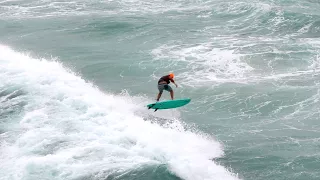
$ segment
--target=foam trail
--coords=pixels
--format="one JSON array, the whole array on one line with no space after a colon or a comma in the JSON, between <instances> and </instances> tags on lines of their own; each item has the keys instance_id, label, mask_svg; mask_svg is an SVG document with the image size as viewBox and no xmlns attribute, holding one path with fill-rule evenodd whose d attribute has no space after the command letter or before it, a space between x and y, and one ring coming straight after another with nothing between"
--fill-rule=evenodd
<instances>
[{"instance_id":1,"label":"foam trail","mask_svg":"<svg viewBox=\"0 0 320 180\"><path fill-rule=\"evenodd\" d=\"M1 114L1 123L5 123L5 126L0 126L1 145L0 152L0 177L7 179L104 179L115 173L127 173L137 168L151 167L163 164L174 174L184 179L196 180L213 179L238 179L236 176L209 159L223 156L222 146L212 138L183 129L165 128L145 120L134 112L141 110L133 101L131 97L104 93L63 67L60 63L43 59L36 59L24 54L16 52L7 46L0 45L0 74Z\"/></svg>"}]
</instances>

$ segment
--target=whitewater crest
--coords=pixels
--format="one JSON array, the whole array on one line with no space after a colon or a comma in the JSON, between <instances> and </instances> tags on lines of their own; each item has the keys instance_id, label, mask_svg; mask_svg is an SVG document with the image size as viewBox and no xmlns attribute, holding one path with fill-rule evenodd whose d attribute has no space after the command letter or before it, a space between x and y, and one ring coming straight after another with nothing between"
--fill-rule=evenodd
<instances>
[{"instance_id":1,"label":"whitewater crest","mask_svg":"<svg viewBox=\"0 0 320 180\"><path fill-rule=\"evenodd\" d=\"M146 120L135 112L145 109L134 102L130 96L105 93L66 68L56 60L36 59L27 54L17 52L6 46L0 44L0 82L1 102L5 105L1 107L1 112L6 113L3 120L6 128L1 128L0 169L0 176L6 179L42 178L55 179L69 179L86 178L99 179L108 177L115 173L127 173L137 168L150 167L161 165L165 165L170 172L184 179L196 180L213 179L239 179L224 167L209 159L223 156L222 145L211 137L198 133L191 132L185 128L166 128Z\"/></svg>"}]
</instances>

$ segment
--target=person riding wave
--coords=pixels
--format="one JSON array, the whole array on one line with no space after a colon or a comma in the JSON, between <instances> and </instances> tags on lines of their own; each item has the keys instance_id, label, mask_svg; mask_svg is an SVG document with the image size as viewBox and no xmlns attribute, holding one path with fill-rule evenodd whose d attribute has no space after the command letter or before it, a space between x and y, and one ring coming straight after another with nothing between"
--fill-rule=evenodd
<instances>
[{"instance_id":1,"label":"person riding wave","mask_svg":"<svg viewBox=\"0 0 320 180\"><path fill-rule=\"evenodd\" d=\"M158 84L158 88L159 92L156 100L159 101L160 98L163 92L163 90L169 91L170 93L171 98L173 101L174 97L174 93L171 87L169 85L171 81L177 88L178 86L173 79L174 78L174 74L173 73L169 73L171 74L163 76L159 79Z\"/></svg>"}]
</instances>

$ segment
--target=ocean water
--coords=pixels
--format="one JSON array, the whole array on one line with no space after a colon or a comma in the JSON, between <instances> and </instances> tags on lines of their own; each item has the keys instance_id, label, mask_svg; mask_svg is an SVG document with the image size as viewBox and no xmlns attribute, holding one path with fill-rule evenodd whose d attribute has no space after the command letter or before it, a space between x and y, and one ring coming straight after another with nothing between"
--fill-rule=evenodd
<instances>
[{"instance_id":1,"label":"ocean water","mask_svg":"<svg viewBox=\"0 0 320 180\"><path fill-rule=\"evenodd\" d=\"M69 1L61 0L0 0L0 180L7 180L210 180L320 180L320 1L316 0L171 0L103 0L92 1L86 0ZM157 79L173 71L179 88L173 87L176 98L192 98L191 103L181 108L154 112L146 108L146 104L154 102L157 94ZM169 99L169 93L163 93L162 100Z\"/></svg>"}]
</instances>

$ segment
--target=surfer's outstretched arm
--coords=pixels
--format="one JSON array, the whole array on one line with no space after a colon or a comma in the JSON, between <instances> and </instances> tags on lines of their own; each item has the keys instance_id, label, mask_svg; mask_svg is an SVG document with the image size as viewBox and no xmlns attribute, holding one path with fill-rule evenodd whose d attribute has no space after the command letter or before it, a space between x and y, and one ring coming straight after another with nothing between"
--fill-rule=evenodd
<instances>
[{"instance_id":1,"label":"surfer's outstretched arm","mask_svg":"<svg viewBox=\"0 0 320 180\"><path fill-rule=\"evenodd\" d=\"M177 88L178 86L173 79L172 77L170 80Z\"/></svg>"},{"instance_id":2,"label":"surfer's outstretched arm","mask_svg":"<svg viewBox=\"0 0 320 180\"><path fill-rule=\"evenodd\" d=\"M175 85L178 89L178 86L174 81L173 84L175 84Z\"/></svg>"}]
</instances>

